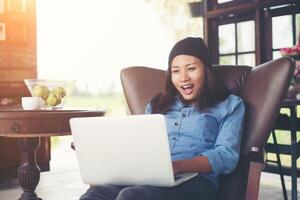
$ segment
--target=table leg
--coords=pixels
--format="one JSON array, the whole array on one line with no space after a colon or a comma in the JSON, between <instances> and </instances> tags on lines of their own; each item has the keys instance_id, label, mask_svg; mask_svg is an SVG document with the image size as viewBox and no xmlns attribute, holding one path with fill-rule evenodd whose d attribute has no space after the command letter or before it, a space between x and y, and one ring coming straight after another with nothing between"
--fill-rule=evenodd
<instances>
[{"instance_id":1,"label":"table leg","mask_svg":"<svg viewBox=\"0 0 300 200\"><path fill-rule=\"evenodd\" d=\"M18 169L18 180L23 190L23 192L19 200L40 200L42 199L38 198L36 192L35 194L35 189L38 184L40 177L40 170L36 162L36 150L40 144L40 138L20 138L18 142L19 142L18 145L21 153L22 159L21 164Z\"/></svg>"},{"instance_id":2,"label":"table leg","mask_svg":"<svg viewBox=\"0 0 300 200\"><path fill-rule=\"evenodd\" d=\"M296 107L294 107L290 109L291 111L291 177L292 185L291 190L292 188L291 194L292 200L296 200L298 199L297 194L297 142L296 129L297 131L296 124Z\"/></svg>"}]
</instances>

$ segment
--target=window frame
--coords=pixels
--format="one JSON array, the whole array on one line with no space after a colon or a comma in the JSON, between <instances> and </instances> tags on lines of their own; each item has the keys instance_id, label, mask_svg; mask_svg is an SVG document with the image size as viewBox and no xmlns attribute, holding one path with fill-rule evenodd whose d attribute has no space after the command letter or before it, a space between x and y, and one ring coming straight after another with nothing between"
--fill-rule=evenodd
<instances>
[{"instance_id":1,"label":"window frame","mask_svg":"<svg viewBox=\"0 0 300 200\"><path fill-rule=\"evenodd\" d=\"M294 14L293 19L293 43L295 46L298 37L296 33L295 16L296 14L300 13L300 2L297 0L246 0L248 1L236 0L218 5L217 0L212 1L208 0L204 0L204 18L203 16L204 24L204 38L210 48L212 55L212 62L215 64L219 64L219 58L220 56L219 51L218 30L218 26L230 23L236 23L246 21L250 18L254 19L255 33L255 61L256 65L266 62L273 59L272 32L272 17L287 14Z\"/></svg>"},{"instance_id":2,"label":"window frame","mask_svg":"<svg viewBox=\"0 0 300 200\"><path fill-rule=\"evenodd\" d=\"M237 66L238 62L238 57L239 55L243 55L253 53L255 54L255 48L254 46L254 51L243 51L239 52L238 49L238 41L237 24L239 23L249 21L254 21L255 24L254 17L254 16L249 13L240 17L234 16L236 17L224 18L216 21L216 24L218 27L222 25L230 24L234 24L235 30L235 49L234 53L220 53L219 50L219 45L218 46L218 64L221 56L234 56L235 58L235 63ZM219 43L219 39L218 38L218 43ZM218 30L217 31L218 33Z\"/></svg>"}]
</instances>

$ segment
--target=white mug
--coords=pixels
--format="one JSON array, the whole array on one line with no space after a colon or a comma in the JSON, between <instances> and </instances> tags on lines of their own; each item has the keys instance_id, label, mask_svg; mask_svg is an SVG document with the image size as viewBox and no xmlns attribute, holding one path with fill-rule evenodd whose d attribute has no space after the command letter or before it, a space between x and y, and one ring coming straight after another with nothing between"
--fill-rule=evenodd
<instances>
[{"instance_id":1,"label":"white mug","mask_svg":"<svg viewBox=\"0 0 300 200\"><path fill-rule=\"evenodd\" d=\"M36 110L40 109L42 100L41 97L22 97L22 106L24 110Z\"/></svg>"}]
</instances>

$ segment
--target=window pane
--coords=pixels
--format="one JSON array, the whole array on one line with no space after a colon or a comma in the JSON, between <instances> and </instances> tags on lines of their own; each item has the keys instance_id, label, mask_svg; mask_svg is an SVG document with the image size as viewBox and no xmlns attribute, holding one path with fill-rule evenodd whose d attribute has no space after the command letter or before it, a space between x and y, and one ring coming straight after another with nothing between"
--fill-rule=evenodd
<instances>
[{"instance_id":1,"label":"window pane","mask_svg":"<svg viewBox=\"0 0 300 200\"><path fill-rule=\"evenodd\" d=\"M220 56L219 59L220 59L219 64L222 65L236 65L235 58L235 56Z\"/></svg>"},{"instance_id":2,"label":"window pane","mask_svg":"<svg viewBox=\"0 0 300 200\"><path fill-rule=\"evenodd\" d=\"M6 40L6 36L5 23L0 23L0 40Z\"/></svg>"},{"instance_id":3,"label":"window pane","mask_svg":"<svg viewBox=\"0 0 300 200\"><path fill-rule=\"evenodd\" d=\"M296 34L296 40L299 45L300 43L300 14L297 14L296 17L296 32L297 36Z\"/></svg>"},{"instance_id":4,"label":"window pane","mask_svg":"<svg viewBox=\"0 0 300 200\"><path fill-rule=\"evenodd\" d=\"M273 49L280 48L293 46L292 23L292 16L290 15L284 15L286 16L273 17L272 20L272 24L273 28L272 32L273 40Z\"/></svg>"},{"instance_id":5,"label":"window pane","mask_svg":"<svg viewBox=\"0 0 300 200\"><path fill-rule=\"evenodd\" d=\"M218 0L218 2L219 4L229 2L234 0Z\"/></svg>"},{"instance_id":6,"label":"window pane","mask_svg":"<svg viewBox=\"0 0 300 200\"><path fill-rule=\"evenodd\" d=\"M22 12L26 12L27 0L22 0L22 7L21 5L22 9Z\"/></svg>"},{"instance_id":7,"label":"window pane","mask_svg":"<svg viewBox=\"0 0 300 200\"><path fill-rule=\"evenodd\" d=\"M238 65L246 65L254 67L255 65L255 54L253 53L249 54L246 54L238 55Z\"/></svg>"},{"instance_id":8,"label":"window pane","mask_svg":"<svg viewBox=\"0 0 300 200\"><path fill-rule=\"evenodd\" d=\"M0 13L4 13L5 12L5 8L3 7L5 7L4 0L0 0Z\"/></svg>"},{"instance_id":9,"label":"window pane","mask_svg":"<svg viewBox=\"0 0 300 200\"><path fill-rule=\"evenodd\" d=\"M6 6L7 10L14 11L14 12L18 12L23 11L23 2L27 3L26 2L26 0L10 0L6 1L7 6L6 4Z\"/></svg>"},{"instance_id":10,"label":"window pane","mask_svg":"<svg viewBox=\"0 0 300 200\"><path fill-rule=\"evenodd\" d=\"M223 25L219 26L219 52L220 54L229 53L234 53L235 51L235 25L233 24L226 24L228 25Z\"/></svg>"},{"instance_id":11,"label":"window pane","mask_svg":"<svg viewBox=\"0 0 300 200\"><path fill-rule=\"evenodd\" d=\"M282 56L280 52L281 51L273 51L273 59L276 59L282 57Z\"/></svg>"},{"instance_id":12,"label":"window pane","mask_svg":"<svg viewBox=\"0 0 300 200\"><path fill-rule=\"evenodd\" d=\"M246 21L237 24L237 33L238 41L237 39L238 47L238 52L249 51L254 51L255 49L255 33L254 29L255 29L254 25L254 21Z\"/></svg>"}]
</instances>

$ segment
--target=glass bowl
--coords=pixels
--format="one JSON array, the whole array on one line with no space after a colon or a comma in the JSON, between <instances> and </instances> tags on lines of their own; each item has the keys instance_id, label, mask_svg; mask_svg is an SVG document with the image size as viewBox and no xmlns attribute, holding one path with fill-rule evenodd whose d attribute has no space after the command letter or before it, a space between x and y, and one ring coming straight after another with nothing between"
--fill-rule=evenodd
<instances>
[{"instance_id":1,"label":"glass bowl","mask_svg":"<svg viewBox=\"0 0 300 200\"><path fill-rule=\"evenodd\" d=\"M58 109L63 108L63 107L71 93L75 84L75 80L58 80L38 79L25 79L24 81L32 97L41 97L42 100L41 105L41 109Z\"/></svg>"}]
</instances>

